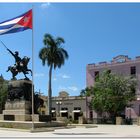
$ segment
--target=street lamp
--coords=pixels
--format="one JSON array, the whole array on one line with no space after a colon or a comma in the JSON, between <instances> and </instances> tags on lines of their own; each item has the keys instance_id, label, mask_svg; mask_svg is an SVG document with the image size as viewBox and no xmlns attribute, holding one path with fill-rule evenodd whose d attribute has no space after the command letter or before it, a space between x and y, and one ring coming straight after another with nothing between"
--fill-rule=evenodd
<instances>
[{"instance_id":1,"label":"street lamp","mask_svg":"<svg viewBox=\"0 0 140 140\"><path fill-rule=\"evenodd\" d=\"M129 117L131 120L131 108L129 108Z\"/></svg>"},{"instance_id":2,"label":"street lamp","mask_svg":"<svg viewBox=\"0 0 140 140\"><path fill-rule=\"evenodd\" d=\"M60 117L60 105L63 103L61 101L57 101L56 103L58 106L58 117Z\"/></svg>"},{"instance_id":3,"label":"street lamp","mask_svg":"<svg viewBox=\"0 0 140 140\"><path fill-rule=\"evenodd\" d=\"M137 101L139 102L140 101L140 97L137 97ZM140 116L140 104L139 107L139 115L137 116Z\"/></svg>"}]
</instances>

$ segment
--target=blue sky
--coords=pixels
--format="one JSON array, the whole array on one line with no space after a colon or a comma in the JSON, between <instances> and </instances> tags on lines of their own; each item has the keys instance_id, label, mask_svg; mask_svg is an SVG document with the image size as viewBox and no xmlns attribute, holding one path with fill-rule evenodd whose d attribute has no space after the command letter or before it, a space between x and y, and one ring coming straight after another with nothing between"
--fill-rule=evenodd
<instances>
[{"instance_id":1,"label":"blue sky","mask_svg":"<svg viewBox=\"0 0 140 140\"><path fill-rule=\"evenodd\" d=\"M140 3L35 3L34 6L34 45L35 75L34 79L35 89L37 91L41 90L45 95L47 94L48 82L48 70L49 70L47 66L43 67L41 61L38 57L39 50L43 47L43 37L45 33L50 33L55 37L59 36L64 38L66 43L64 44L64 48L68 51L69 55L69 59L65 63L65 64L61 69L57 69L53 72L52 83L53 92L53 96L57 96L59 92L63 90L67 91L71 95L79 95L81 90L86 87L86 65L90 63L97 63L103 61L110 61L114 57L121 54L126 55L134 59L135 57L140 55ZM32 57L32 30L28 30L23 32L13 34L9 34L0 36L0 40L1 40L13 51L19 50L21 57L26 56ZM32 8L32 4L28 3L1 3L0 8L2 12L0 12L0 22L17 16L27 11ZM0 73L2 73L5 79L10 80L12 74L6 72L8 66L14 64L14 60L10 54L6 51L4 47L0 43ZM29 68L32 68L32 58L29 65ZM16 78L23 78L22 73Z\"/></svg>"}]
</instances>

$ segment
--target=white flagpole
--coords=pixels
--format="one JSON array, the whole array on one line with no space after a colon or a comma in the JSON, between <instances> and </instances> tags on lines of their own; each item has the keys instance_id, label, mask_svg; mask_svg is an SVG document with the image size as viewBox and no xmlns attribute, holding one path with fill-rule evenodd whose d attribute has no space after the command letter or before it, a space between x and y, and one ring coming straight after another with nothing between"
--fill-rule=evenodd
<instances>
[{"instance_id":1,"label":"white flagpole","mask_svg":"<svg viewBox=\"0 0 140 140\"><path fill-rule=\"evenodd\" d=\"M34 130L34 25L33 27L34 19L34 15L33 4L32 6L32 130Z\"/></svg>"}]
</instances>

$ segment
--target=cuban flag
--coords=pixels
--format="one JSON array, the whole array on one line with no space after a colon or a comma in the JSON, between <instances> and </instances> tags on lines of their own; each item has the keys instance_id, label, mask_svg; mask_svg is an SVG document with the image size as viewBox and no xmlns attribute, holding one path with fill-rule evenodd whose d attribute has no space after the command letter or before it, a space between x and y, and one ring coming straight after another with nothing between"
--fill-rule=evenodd
<instances>
[{"instance_id":1,"label":"cuban flag","mask_svg":"<svg viewBox=\"0 0 140 140\"><path fill-rule=\"evenodd\" d=\"M32 10L29 10L29 11L17 17L13 18L9 20L7 20L3 22L0 23L0 35L14 33L23 31L28 29L32 29Z\"/></svg>"}]
</instances>

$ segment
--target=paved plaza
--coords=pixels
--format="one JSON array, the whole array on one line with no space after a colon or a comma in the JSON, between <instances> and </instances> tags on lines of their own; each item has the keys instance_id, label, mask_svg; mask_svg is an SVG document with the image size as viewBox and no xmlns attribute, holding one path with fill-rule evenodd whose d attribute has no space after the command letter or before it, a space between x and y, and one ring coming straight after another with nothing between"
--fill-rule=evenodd
<instances>
[{"instance_id":1,"label":"paved plaza","mask_svg":"<svg viewBox=\"0 0 140 140\"><path fill-rule=\"evenodd\" d=\"M140 126L134 125L97 125L97 127L89 127L79 126L75 128L73 128L55 129L54 131L46 132L37 132L31 133L31 132L27 130L23 130L7 128L0 128L0 138L37 138L87 138L109 138L140 138Z\"/></svg>"}]
</instances>

